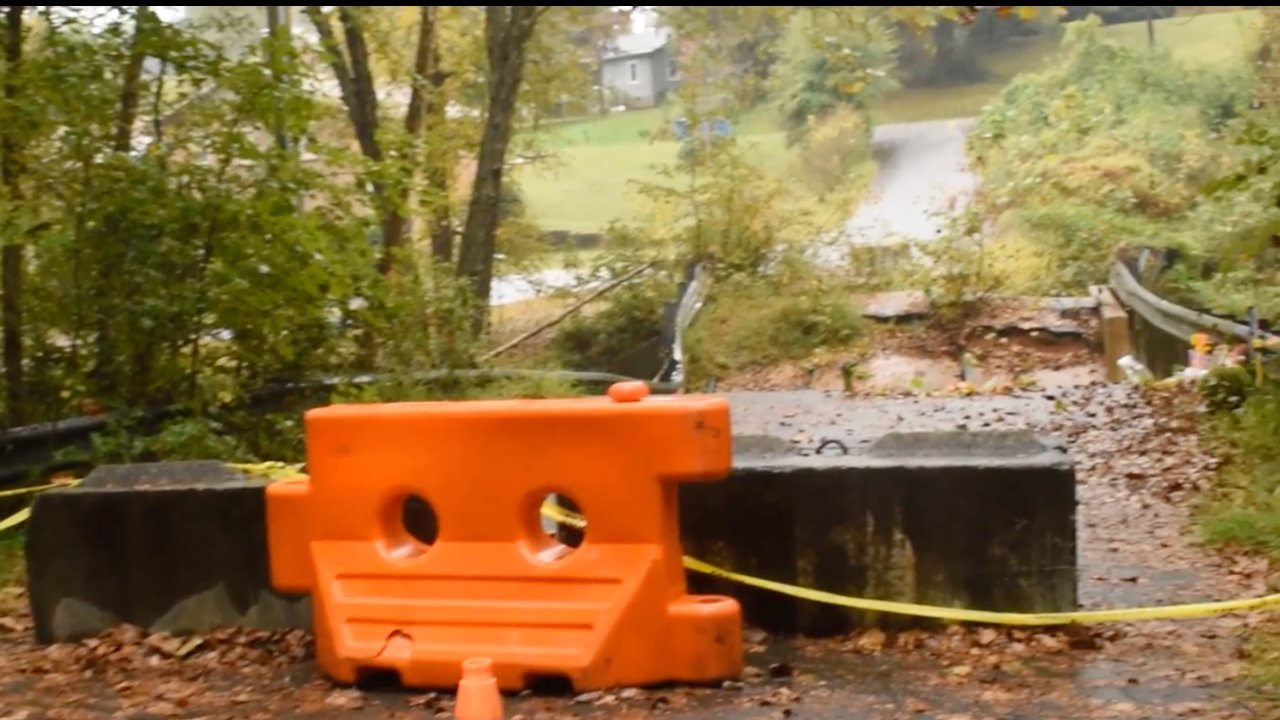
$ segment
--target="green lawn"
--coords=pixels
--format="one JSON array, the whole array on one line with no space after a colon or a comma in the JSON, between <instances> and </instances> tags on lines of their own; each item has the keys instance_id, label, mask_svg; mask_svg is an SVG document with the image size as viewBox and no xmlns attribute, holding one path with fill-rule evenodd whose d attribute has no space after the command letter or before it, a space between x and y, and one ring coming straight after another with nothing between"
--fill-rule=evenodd
<instances>
[{"instance_id":1,"label":"green lawn","mask_svg":"<svg viewBox=\"0 0 1280 720\"><path fill-rule=\"evenodd\" d=\"M1242 59L1242 52L1250 46L1260 19L1260 11L1250 10L1237 12L1209 13L1164 19L1155 22L1155 39L1158 46L1168 48L1176 59L1187 64L1225 64ZM1104 33L1112 39L1136 48L1148 47L1146 23L1127 23L1106 27Z\"/></svg>"},{"instance_id":2,"label":"green lawn","mask_svg":"<svg viewBox=\"0 0 1280 720\"><path fill-rule=\"evenodd\" d=\"M553 161L522 169L516 177L533 220L544 228L584 232L600 230L613 219L641 221L646 199L638 192L637 183L660 181L659 167L675 160L679 144L673 141L653 141L642 139L639 133L651 127L631 116L654 119L660 117L656 109L621 114L612 118L574 124L554 131L560 144ZM781 177L785 175L789 156L782 131L755 132L748 126L737 130L753 148L752 155L761 167Z\"/></svg>"},{"instance_id":3,"label":"green lawn","mask_svg":"<svg viewBox=\"0 0 1280 720\"><path fill-rule=\"evenodd\" d=\"M949 88L906 88L890 95L871 112L877 123L918 121L973 116L1000 93L1010 79L1022 72L1039 70L1052 60L1059 45L1059 38L1043 36L1019 39L980 61L992 76L989 82ZM1258 10L1231 12L1208 12L1159 20L1154 23L1156 44L1168 50L1176 60L1189 64L1221 65L1241 60L1243 49L1251 46L1250 42L1260 18ZM1102 29L1104 36L1135 49L1146 48L1149 44L1146 23L1138 22L1107 26Z\"/></svg>"},{"instance_id":4,"label":"green lawn","mask_svg":"<svg viewBox=\"0 0 1280 720\"><path fill-rule=\"evenodd\" d=\"M544 228L591 232L603 228L611 219L642 220L644 203L631 182L658 180L656 166L675 159L676 142L647 140L647 134L670 128L679 111L672 105L660 108L632 111L589 120L565 121L542 128L545 146L556 151L554 160L522 169L517 176L533 219ZM991 77L984 83L948 88L909 88L890 94L871 111L876 123L923 121L977 115L1017 73L1039 69L1052 59L1059 43L1056 37L1040 36L1022 39L981 60ZM1169 49L1175 58L1188 63L1228 63L1240 58L1250 39L1259 18L1257 10L1182 16L1155 21L1156 44ZM763 107L748 113L734 123L735 134L756 144L756 160L781 177L787 172L789 155L784 145L779 116L773 108ZM1148 42L1146 23L1137 22L1104 27L1105 35L1132 47L1145 48Z\"/></svg>"}]
</instances>

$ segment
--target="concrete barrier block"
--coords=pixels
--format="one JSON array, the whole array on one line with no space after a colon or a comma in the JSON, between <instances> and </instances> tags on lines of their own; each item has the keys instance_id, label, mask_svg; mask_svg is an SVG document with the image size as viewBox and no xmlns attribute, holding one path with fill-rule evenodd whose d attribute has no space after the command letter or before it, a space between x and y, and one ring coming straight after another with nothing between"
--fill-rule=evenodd
<instances>
[{"instance_id":1,"label":"concrete barrier block","mask_svg":"<svg viewBox=\"0 0 1280 720\"><path fill-rule=\"evenodd\" d=\"M793 455L777 442L735 442L735 468L728 482L681 487L682 537L686 553L741 573L857 597L1000 611L1064 611L1076 608L1075 476L1064 447L1023 432L888 433L864 452L837 457ZM771 631L830 636L864 626L906 627L928 622L904 616L872 614L804 601L714 578L692 576L692 591L726 594L740 599L748 623Z\"/></svg>"},{"instance_id":2,"label":"concrete barrier block","mask_svg":"<svg viewBox=\"0 0 1280 720\"><path fill-rule=\"evenodd\" d=\"M735 439L735 466L729 481L681 486L681 530L685 553L741 573L854 596L1004 611L1062 611L1076 608L1075 477L1065 449L1025 433L942 433L887 434L865 449L846 456L797 456L791 443L769 436ZM28 533L27 568L38 641L73 641L127 622L153 632L194 633L219 627L308 628L311 624L308 599L280 595L270 589L263 484L216 462L104 466L91 473L80 487L50 491L37 497ZM867 625L902 626L921 624L912 618L867 614L804 601L700 575L690 575L691 591L735 596L742 604L748 623L772 631L828 635Z\"/></svg>"},{"instance_id":3,"label":"concrete barrier block","mask_svg":"<svg viewBox=\"0 0 1280 720\"><path fill-rule=\"evenodd\" d=\"M36 498L28 531L26 554L30 598L39 642L60 642L91 636L125 622L153 632L188 633L233 626L273 629L311 627L308 599L281 596L270 589L265 530L265 502L262 482L249 478L219 462L201 461L102 466L90 473L79 487L49 491Z\"/></svg>"}]
</instances>

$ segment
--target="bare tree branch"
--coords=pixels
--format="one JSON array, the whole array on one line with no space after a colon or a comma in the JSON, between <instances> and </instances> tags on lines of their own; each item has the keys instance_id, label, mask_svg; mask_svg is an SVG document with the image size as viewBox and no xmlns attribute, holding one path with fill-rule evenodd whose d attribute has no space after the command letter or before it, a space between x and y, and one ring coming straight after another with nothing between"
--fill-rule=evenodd
<instances>
[{"instance_id":1,"label":"bare tree branch","mask_svg":"<svg viewBox=\"0 0 1280 720\"><path fill-rule=\"evenodd\" d=\"M488 361L503 354L559 324L591 302L625 284L651 268L655 263L651 261L618 278L576 302L559 314L551 319L482 356L481 361Z\"/></svg>"}]
</instances>

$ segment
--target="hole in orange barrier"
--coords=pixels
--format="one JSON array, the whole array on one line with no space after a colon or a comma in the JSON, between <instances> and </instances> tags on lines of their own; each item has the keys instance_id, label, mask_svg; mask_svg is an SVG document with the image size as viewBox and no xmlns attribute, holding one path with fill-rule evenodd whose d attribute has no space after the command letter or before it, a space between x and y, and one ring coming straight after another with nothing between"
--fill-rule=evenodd
<instances>
[{"instance_id":1,"label":"hole in orange barrier","mask_svg":"<svg viewBox=\"0 0 1280 720\"><path fill-rule=\"evenodd\" d=\"M549 494L540 498L536 506L538 515L536 526L541 530L535 534L533 546L534 552L539 559L548 562L554 562L570 555L585 541L586 519L579 505L570 497L563 494Z\"/></svg>"},{"instance_id":2,"label":"hole in orange barrier","mask_svg":"<svg viewBox=\"0 0 1280 720\"><path fill-rule=\"evenodd\" d=\"M424 554L438 538L439 526L437 516L429 501L417 494L409 494L392 501L383 518L385 545L385 552L390 556L396 558L410 558Z\"/></svg>"},{"instance_id":3,"label":"hole in orange barrier","mask_svg":"<svg viewBox=\"0 0 1280 720\"><path fill-rule=\"evenodd\" d=\"M405 529L412 538L425 545L429 546L435 543L438 537L438 519L431 504L420 496L411 494L404 499L402 507L402 521Z\"/></svg>"},{"instance_id":4,"label":"hole in orange barrier","mask_svg":"<svg viewBox=\"0 0 1280 720\"><path fill-rule=\"evenodd\" d=\"M574 694L574 689L572 681L566 674L544 673L542 674L529 674L525 676L525 687L533 696L570 696Z\"/></svg>"},{"instance_id":5,"label":"hole in orange barrier","mask_svg":"<svg viewBox=\"0 0 1280 720\"><path fill-rule=\"evenodd\" d=\"M356 687L363 691L392 690L404 687L399 672L393 669L371 668L360 668L357 672Z\"/></svg>"}]
</instances>

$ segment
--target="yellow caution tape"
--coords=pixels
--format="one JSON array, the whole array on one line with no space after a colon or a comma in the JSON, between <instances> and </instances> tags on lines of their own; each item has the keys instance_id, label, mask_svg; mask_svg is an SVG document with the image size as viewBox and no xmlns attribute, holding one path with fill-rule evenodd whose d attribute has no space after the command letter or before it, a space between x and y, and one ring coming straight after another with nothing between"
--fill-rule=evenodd
<instances>
[{"instance_id":1,"label":"yellow caution tape","mask_svg":"<svg viewBox=\"0 0 1280 720\"><path fill-rule=\"evenodd\" d=\"M229 467L248 474L264 477L270 482L300 477L303 464L289 464L277 461L258 463L225 463Z\"/></svg>"},{"instance_id":2,"label":"yellow caution tape","mask_svg":"<svg viewBox=\"0 0 1280 720\"><path fill-rule=\"evenodd\" d=\"M0 532L2 532L19 525L26 521L30 517L31 511L30 506L21 510L0 522Z\"/></svg>"},{"instance_id":3,"label":"yellow caution tape","mask_svg":"<svg viewBox=\"0 0 1280 720\"><path fill-rule=\"evenodd\" d=\"M1249 599L1153 607L1053 613L1018 613L975 610L852 597L739 574L685 555L682 563L687 570L722 578L741 584L815 602L860 610L945 620L996 625L1043 626L1205 618L1230 613L1280 607L1280 594ZM586 518L552 504L549 498L542 507L542 514L554 520L582 530L587 525Z\"/></svg>"},{"instance_id":4,"label":"yellow caution tape","mask_svg":"<svg viewBox=\"0 0 1280 720\"><path fill-rule=\"evenodd\" d=\"M0 497L11 497L42 492L50 489L75 487L80 484L80 479L68 479L49 484L0 492ZM0 521L0 533L27 522L31 514L31 507L27 507Z\"/></svg>"},{"instance_id":5,"label":"yellow caution tape","mask_svg":"<svg viewBox=\"0 0 1280 720\"><path fill-rule=\"evenodd\" d=\"M64 481L43 485L3 491L0 491L0 498L19 496L29 494L42 492L46 490L63 487L72 487L79 484L79 480L66 480Z\"/></svg>"},{"instance_id":6,"label":"yellow caution tape","mask_svg":"<svg viewBox=\"0 0 1280 720\"><path fill-rule=\"evenodd\" d=\"M985 611L858 598L761 579L734 573L685 555L683 559L684 567L692 571L720 577L742 584L816 602L861 610L956 621L998 625L1043 626L1205 618L1230 613L1280 607L1280 593L1248 599L1164 606L1088 611L1048 613L1017 613Z\"/></svg>"},{"instance_id":7,"label":"yellow caution tape","mask_svg":"<svg viewBox=\"0 0 1280 720\"><path fill-rule=\"evenodd\" d=\"M566 509L560 507L553 502L552 498L548 497L543 503L540 509L542 516L553 520L557 522L580 530L586 528L587 524L585 517Z\"/></svg>"}]
</instances>

